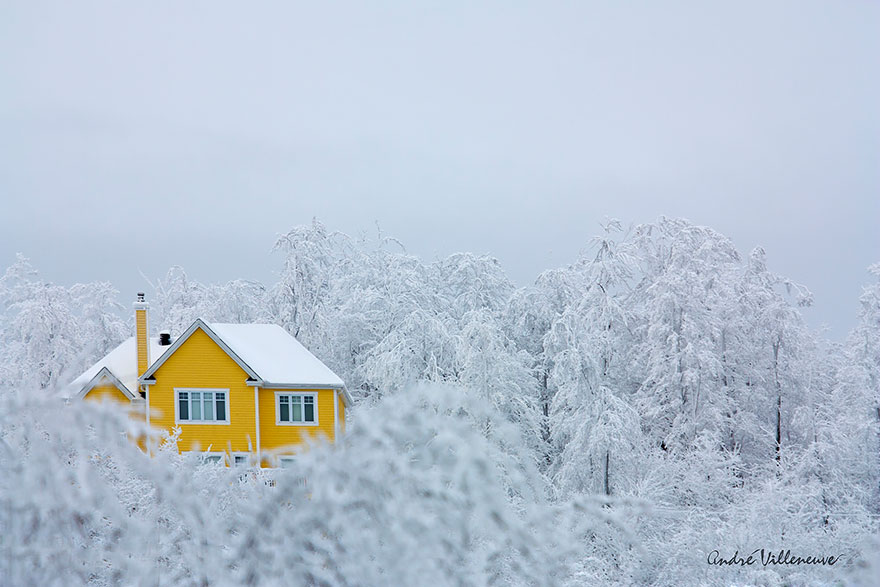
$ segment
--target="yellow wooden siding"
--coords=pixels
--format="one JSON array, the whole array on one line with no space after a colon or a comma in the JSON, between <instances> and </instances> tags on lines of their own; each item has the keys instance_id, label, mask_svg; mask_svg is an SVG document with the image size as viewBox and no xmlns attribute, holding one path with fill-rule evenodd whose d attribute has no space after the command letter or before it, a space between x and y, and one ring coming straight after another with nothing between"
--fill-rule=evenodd
<instances>
[{"instance_id":1,"label":"yellow wooden siding","mask_svg":"<svg viewBox=\"0 0 880 587\"><path fill-rule=\"evenodd\" d=\"M317 438L323 436L328 440L334 441L334 429L333 390L282 390L260 389L259 394L260 413L261 447L262 451L269 451L287 454L292 454L298 445L303 444L307 438ZM278 425L275 400L276 392L291 394L302 393L317 393L317 415L318 425Z\"/></svg>"},{"instance_id":2,"label":"yellow wooden siding","mask_svg":"<svg viewBox=\"0 0 880 587\"><path fill-rule=\"evenodd\" d=\"M179 423L182 432L178 445L179 451L206 450L217 452L247 452L256 450L254 395L253 388L246 385L247 375L202 329L197 329L159 368L154 374L157 383L150 386L149 397L152 425L171 431L175 425L174 389L228 389L226 406L229 423L203 424Z\"/></svg>"},{"instance_id":3,"label":"yellow wooden siding","mask_svg":"<svg viewBox=\"0 0 880 587\"><path fill-rule=\"evenodd\" d=\"M149 366L148 353L147 311L143 309L139 309L135 311L136 319L136 334L137 372L138 376L144 374Z\"/></svg>"},{"instance_id":4,"label":"yellow wooden siding","mask_svg":"<svg viewBox=\"0 0 880 587\"><path fill-rule=\"evenodd\" d=\"M127 405L131 403L127 396L113 384L103 382L90 390L83 398L90 401L110 401L116 403L121 403Z\"/></svg>"},{"instance_id":5,"label":"yellow wooden siding","mask_svg":"<svg viewBox=\"0 0 880 587\"><path fill-rule=\"evenodd\" d=\"M345 405L343 400L342 393L338 393L337 398L339 405L338 409L339 425L339 433L342 434L345 432Z\"/></svg>"},{"instance_id":6,"label":"yellow wooden siding","mask_svg":"<svg viewBox=\"0 0 880 587\"><path fill-rule=\"evenodd\" d=\"M144 421L145 417L142 406L138 407L117 387L104 378L102 382L90 390L84 397L85 401L110 402L120 405L129 411L127 416L139 421ZM143 450L145 450L145 438L139 435L135 436L128 434L129 440L135 443Z\"/></svg>"}]
</instances>

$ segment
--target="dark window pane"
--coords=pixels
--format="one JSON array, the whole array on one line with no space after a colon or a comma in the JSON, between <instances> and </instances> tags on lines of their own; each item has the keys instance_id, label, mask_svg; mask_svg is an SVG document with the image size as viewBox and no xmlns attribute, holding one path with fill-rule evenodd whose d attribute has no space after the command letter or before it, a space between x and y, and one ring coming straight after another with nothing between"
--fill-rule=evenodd
<instances>
[{"instance_id":1,"label":"dark window pane","mask_svg":"<svg viewBox=\"0 0 880 587\"><path fill-rule=\"evenodd\" d=\"M280 421L285 422L290 421L289 414L289 407L286 401L282 401L280 404ZM284 400L283 396L281 399Z\"/></svg>"},{"instance_id":2,"label":"dark window pane","mask_svg":"<svg viewBox=\"0 0 880 587\"><path fill-rule=\"evenodd\" d=\"M187 393L179 393L179 420L183 421L189 419L189 413L188 406L189 406Z\"/></svg>"},{"instance_id":3,"label":"dark window pane","mask_svg":"<svg viewBox=\"0 0 880 587\"><path fill-rule=\"evenodd\" d=\"M216 407L216 416L218 421L226 421L225 400L225 394L217 394Z\"/></svg>"},{"instance_id":4,"label":"dark window pane","mask_svg":"<svg viewBox=\"0 0 880 587\"><path fill-rule=\"evenodd\" d=\"M306 402L304 406L304 421L309 422L314 422L314 404L312 403ZM310 397L305 399L311 399Z\"/></svg>"}]
</instances>

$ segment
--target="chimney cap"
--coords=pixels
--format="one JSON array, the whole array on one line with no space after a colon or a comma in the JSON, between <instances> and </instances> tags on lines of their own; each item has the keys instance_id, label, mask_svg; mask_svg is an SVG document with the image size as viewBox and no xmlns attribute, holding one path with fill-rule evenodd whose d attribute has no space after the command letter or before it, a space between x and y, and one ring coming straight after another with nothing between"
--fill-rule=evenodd
<instances>
[{"instance_id":1,"label":"chimney cap","mask_svg":"<svg viewBox=\"0 0 880 587\"><path fill-rule=\"evenodd\" d=\"M145 300L145 294L142 292L138 292L137 295L136 300L133 304L134 310L146 310L149 308L149 304Z\"/></svg>"}]
</instances>

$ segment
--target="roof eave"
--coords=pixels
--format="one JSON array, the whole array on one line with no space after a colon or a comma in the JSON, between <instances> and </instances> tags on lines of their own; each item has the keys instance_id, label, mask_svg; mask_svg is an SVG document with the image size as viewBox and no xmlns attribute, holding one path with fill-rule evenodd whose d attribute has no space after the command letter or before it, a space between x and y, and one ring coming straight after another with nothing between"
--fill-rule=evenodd
<instances>
[{"instance_id":1,"label":"roof eave","mask_svg":"<svg viewBox=\"0 0 880 587\"><path fill-rule=\"evenodd\" d=\"M335 384L319 383L284 383L272 382L261 380L250 380L245 383L249 386L259 387L265 389L316 390L336 390L341 392L346 407L351 407L353 400L345 385L341 383Z\"/></svg>"}]
</instances>

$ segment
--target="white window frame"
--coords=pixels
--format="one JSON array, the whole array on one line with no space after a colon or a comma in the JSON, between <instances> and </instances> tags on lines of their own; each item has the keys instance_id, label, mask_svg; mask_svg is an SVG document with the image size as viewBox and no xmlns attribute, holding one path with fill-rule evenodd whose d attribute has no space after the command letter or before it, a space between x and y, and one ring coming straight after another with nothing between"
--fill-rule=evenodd
<instances>
[{"instance_id":1,"label":"white window frame","mask_svg":"<svg viewBox=\"0 0 880 587\"><path fill-rule=\"evenodd\" d=\"M229 389L213 388L174 388L174 404L175 424L180 425L229 425L231 421L230 396ZM225 393L225 420L181 420L179 412L179 394L182 392L188 393L197 392L220 392ZM216 395L214 400L216 405Z\"/></svg>"},{"instance_id":2,"label":"white window frame","mask_svg":"<svg viewBox=\"0 0 880 587\"><path fill-rule=\"evenodd\" d=\"M229 454L227 458L230 468L251 468L251 457L250 453L234 452ZM242 463L237 463L235 459L240 459L238 458L244 459Z\"/></svg>"},{"instance_id":3,"label":"white window frame","mask_svg":"<svg viewBox=\"0 0 880 587\"><path fill-rule=\"evenodd\" d=\"M288 390L283 391L275 391L275 402L276 426L319 426L318 401L318 393L314 392L303 392ZM292 422L280 420L280 396L309 396L314 398L314 422Z\"/></svg>"},{"instance_id":4,"label":"white window frame","mask_svg":"<svg viewBox=\"0 0 880 587\"><path fill-rule=\"evenodd\" d=\"M212 452L194 451L194 454L200 455L200 465L215 465L219 462L221 464L225 464L226 460L226 456L224 452ZM188 451L182 454L190 454ZM217 459L217 461L211 460L213 459Z\"/></svg>"},{"instance_id":5,"label":"white window frame","mask_svg":"<svg viewBox=\"0 0 880 587\"><path fill-rule=\"evenodd\" d=\"M252 455L247 452L232 452L234 453L211 451L187 451L181 454L196 454L200 456L200 465L214 465L218 463L230 468L250 468ZM245 460L244 462L236 463L236 458Z\"/></svg>"}]
</instances>

